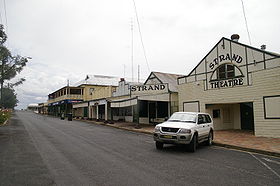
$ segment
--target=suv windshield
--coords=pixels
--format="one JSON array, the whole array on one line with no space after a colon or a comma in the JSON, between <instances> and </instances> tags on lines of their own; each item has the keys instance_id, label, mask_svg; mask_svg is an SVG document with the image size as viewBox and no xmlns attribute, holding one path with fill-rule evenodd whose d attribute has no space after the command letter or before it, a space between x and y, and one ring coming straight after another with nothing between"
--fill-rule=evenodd
<instances>
[{"instance_id":1,"label":"suv windshield","mask_svg":"<svg viewBox=\"0 0 280 186\"><path fill-rule=\"evenodd\" d=\"M196 114L186 113L174 113L168 120L168 121L177 122L185 122L196 123Z\"/></svg>"}]
</instances>

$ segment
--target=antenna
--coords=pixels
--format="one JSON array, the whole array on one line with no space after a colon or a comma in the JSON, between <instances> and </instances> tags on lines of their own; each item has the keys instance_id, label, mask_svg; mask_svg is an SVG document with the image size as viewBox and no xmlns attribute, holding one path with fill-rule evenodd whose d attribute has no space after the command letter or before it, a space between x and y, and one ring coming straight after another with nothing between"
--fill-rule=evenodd
<instances>
[{"instance_id":1,"label":"antenna","mask_svg":"<svg viewBox=\"0 0 280 186\"><path fill-rule=\"evenodd\" d=\"M125 72L126 68L125 70L126 67L124 63L123 65L124 69L124 73L123 77L125 78L125 74L126 76Z\"/></svg>"},{"instance_id":2,"label":"antenna","mask_svg":"<svg viewBox=\"0 0 280 186\"><path fill-rule=\"evenodd\" d=\"M69 88L69 79L67 79L67 85Z\"/></svg>"},{"instance_id":3,"label":"antenna","mask_svg":"<svg viewBox=\"0 0 280 186\"><path fill-rule=\"evenodd\" d=\"M138 84L140 81L140 65L138 65Z\"/></svg>"},{"instance_id":4,"label":"antenna","mask_svg":"<svg viewBox=\"0 0 280 186\"><path fill-rule=\"evenodd\" d=\"M131 57L132 71L132 83L134 80L133 75L134 77L133 68L133 62L134 58L133 53L133 20L131 17Z\"/></svg>"}]
</instances>

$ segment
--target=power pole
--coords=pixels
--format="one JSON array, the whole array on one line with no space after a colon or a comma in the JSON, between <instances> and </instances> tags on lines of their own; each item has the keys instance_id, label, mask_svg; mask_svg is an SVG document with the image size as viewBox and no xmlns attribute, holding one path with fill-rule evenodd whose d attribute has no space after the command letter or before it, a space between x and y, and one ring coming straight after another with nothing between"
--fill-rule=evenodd
<instances>
[{"instance_id":1,"label":"power pole","mask_svg":"<svg viewBox=\"0 0 280 186\"><path fill-rule=\"evenodd\" d=\"M134 52L133 49L133 20L131 17L131 57L132 71L132 83L134 80L133 65L134 58L133 53Z\"/></svg>"}]
</instances>

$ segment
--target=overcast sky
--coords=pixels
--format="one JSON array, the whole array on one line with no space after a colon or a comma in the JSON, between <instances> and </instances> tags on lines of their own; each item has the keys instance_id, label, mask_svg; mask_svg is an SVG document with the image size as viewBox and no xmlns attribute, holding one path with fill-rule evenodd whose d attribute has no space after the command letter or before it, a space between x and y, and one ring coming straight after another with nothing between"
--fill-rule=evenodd
<instances>
[{"instance_id":1,"label":"overcast sky","mask_svg":"<svg viewBox=\"0 0 280 186\"><path fill-rule=\"evenodd\" d=\"M31 103L46 102L48 94L66 85L68 78L72 84L85 78L87 74L109 75L121 77L125 76L131 78L132 67L131 56L132 42L131 19L133 23L134 46L134 79L137 79L137 66L140 65L140 78L145 79L150 73L148 65L151 71L155 71L187 75L222 37L230 38L233 33L239 34L241 43L249 44L242 8L241 0L135 0L148 62L147 66L143 52L134 9L133 0L6 0L7 25L5 19L4 0L0 0L1 23L5 25L8 36L7 46L12 50L13 54L32 57L26 68L22 71L21 76L26 78L26 82L17 88L17 92L19 101L18 108L24 108ZM253 46L258 48L263 44L267 44L267 50L280 53L280 25L279 21L280 15L280 0L243 0L245 7L249 29Z\"/></svg>"}]
</instances>

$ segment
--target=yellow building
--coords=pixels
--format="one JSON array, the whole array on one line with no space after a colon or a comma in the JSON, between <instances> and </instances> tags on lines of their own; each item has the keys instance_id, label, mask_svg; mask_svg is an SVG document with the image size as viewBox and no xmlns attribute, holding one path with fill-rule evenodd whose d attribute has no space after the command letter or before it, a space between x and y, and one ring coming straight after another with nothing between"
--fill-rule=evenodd
<instances>
[{"instance_id":1,"label":"yellow building","mask_svg":"<svg viewBox=\"0 0 280 186\"><path fill-rule=\"evenodd\" d=\"M83 80L77 83L77 87L82 88L84 93L83 96L83 101L79 103L74 104L73 107L73 115L76 117L80 117L92 119L105 119L105 112L107 112L105 108L107 104L106 99L107 98L112 96L113 92L115 92L119 79L118 77L107 76L97 75L87 75L87 77Z\"/></svg>"},{"instance_id":2,"label":"yellow building","mask_svg":"<svg viewBox=\"0 0 280 186\"><path fill-rule=\"evenodd\" d=\"M215 130L232 129L253 130L256 136L276 137L280 137L280 55L266 51L264 47L260 49L249 46L238 42L239 35L233 35L232 40L223 37L188 75L178 79L179 89L179 111L195 111L206 112L212 115L214 123Z\"/></svg>"}]
</instances>

